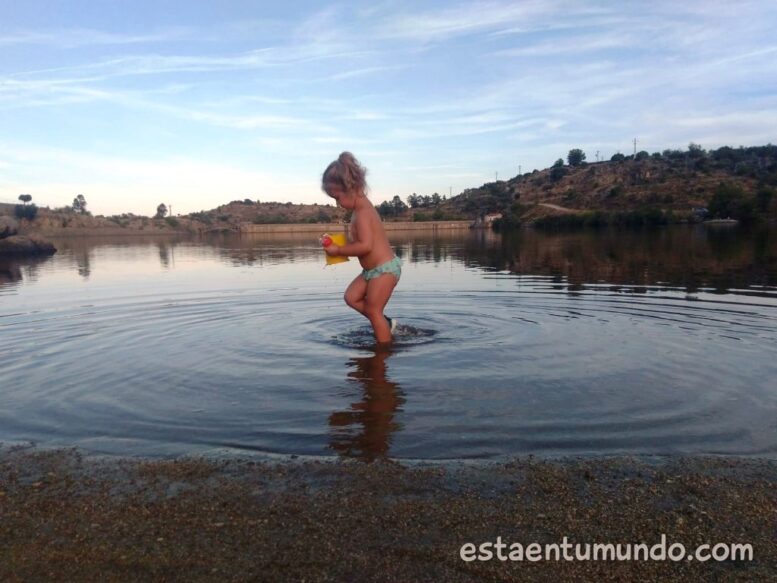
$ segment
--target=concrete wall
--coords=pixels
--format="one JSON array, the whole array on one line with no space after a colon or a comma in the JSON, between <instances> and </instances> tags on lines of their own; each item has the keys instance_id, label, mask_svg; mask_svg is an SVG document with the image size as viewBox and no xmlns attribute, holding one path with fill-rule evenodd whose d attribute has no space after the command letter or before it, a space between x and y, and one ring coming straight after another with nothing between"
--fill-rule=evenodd
<instances>
[{"instance_id":1,"label":"concrete wall","mask_svg":"<svg viewBox=\"0 0 777 583\"><path fill-rule=\"evenodd\" d=\"M289 232L312 233L341 232L345 231L347 225L341 223L293 224L260 224L242 223L239 230L244 233L276 233ZM386 231L426 231L445 230L468 229L471 223L470 221L428 221L426 222L384 222L383 225Z\"/></svg>"}]
</instances>

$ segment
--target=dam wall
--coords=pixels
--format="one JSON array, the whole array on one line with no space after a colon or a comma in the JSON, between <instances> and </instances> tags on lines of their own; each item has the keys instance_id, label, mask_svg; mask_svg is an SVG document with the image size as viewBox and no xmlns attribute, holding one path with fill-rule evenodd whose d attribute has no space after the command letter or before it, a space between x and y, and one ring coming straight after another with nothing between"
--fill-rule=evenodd
<instances>
[{"instance_id":1,"label":"dam wall","mask_svg":"<svg viewBox=\"0 0 777 583\"><path fill-rule=\"evenodd\" d=\"M322 234L328 232L344 232L348 226L343 223L300 223L278 224L262 224L242 223L240 227L240 233L313 233ZM440 221L406 222L383 222L384 230L389 231L427 231L469 229L472 221Z\"/></svg>"}]
</instances>

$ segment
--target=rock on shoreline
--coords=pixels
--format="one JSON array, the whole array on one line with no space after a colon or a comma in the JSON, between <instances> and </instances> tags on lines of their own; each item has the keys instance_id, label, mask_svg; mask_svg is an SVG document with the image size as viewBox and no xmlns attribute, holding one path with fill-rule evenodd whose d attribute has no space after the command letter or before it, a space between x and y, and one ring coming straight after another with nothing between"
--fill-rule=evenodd
<instances>
[{"instance_id":1,"label":"rock on shoreline","mask_svg":"<svg viewBox=\"0 0 777 583\"><path fill-rule=\"evenodd\" d=\"M0 239L0 256L5 255L51 255L57 252L56 247L50 242L35 236L12 235L12 236Z\"/></svg>"}]
</instances>

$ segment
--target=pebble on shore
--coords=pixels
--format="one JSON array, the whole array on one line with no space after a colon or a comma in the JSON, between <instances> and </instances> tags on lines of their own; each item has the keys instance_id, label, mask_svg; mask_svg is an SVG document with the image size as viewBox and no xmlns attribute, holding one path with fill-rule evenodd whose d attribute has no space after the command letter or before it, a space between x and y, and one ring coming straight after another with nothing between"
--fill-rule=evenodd
<instances>
[{"instance_id":1,"label":"pebble on shore","mask_svg":"<svg viewBox=\"0 0 777 583\"><path fill-rule=\"evenodd\" d=\"M199 581L560 581L765 581L777 578L777 546L774 541L777 512L777 461L719 457L609 458L545 460L528 457L502 463L466 464L408 464L389 461L264 461L254 458L152 460L85 456L78 451L0 446L0 580ZM496 559L466 562L460 557L463 544L489 542L554 544L567 537L571 543L657 544L662 536L691 550L702 544L737 543L753 545L753 561L651 561L577 560L508 561Z\"/></svg>"}]
</instances>

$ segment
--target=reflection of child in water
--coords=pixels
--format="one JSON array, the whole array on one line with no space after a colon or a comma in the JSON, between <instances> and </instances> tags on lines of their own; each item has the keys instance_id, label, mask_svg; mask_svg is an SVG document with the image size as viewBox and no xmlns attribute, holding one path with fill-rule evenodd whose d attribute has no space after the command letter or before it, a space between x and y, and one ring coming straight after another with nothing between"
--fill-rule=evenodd
<instances>
[{"instance_id":1,"label":"reflection of child in water","mask_svg":"<svg viewBox=\"0 0 777 583\"><path fill-rule=\"evenodd\" d=\"M362 386L363 392L361 400L351 405L349 410L333 412L328 420L332 430L330 447L343 456L354 457L369 461L388 456L393 433L402 428L395 418L405 400L398 384L391 381L387 376L387 359L390 355L389 349L378 349L374 355L367 357L352 358L348 363L356 369L348 373L349 379L359 382Z\"/></svg>"},{"instance_id":2,"label":"reflection of child in water","mask_svg":"<svg viewBox=\"0 0 777 583\"><path fill-rule=\"evenodd\" d=\"M353 211L351 221L350 236L351 242L343 246L332 244L324 248L329 256L356 256L364 270L347 288L344 298L348 305L369 319L378 343L386 343L391 341L396 322L382 313L401 275L401 261L394 253L389 243L379 215L366 195L366 171L350 152L344 152L325 169L322 179L322 189L342 207Z\"/></svg>"}]
</instances>

